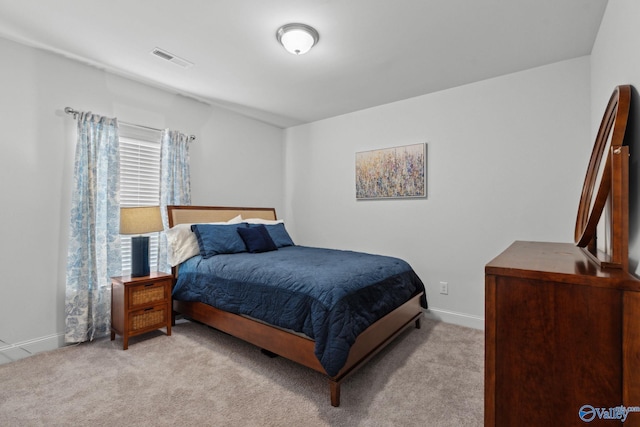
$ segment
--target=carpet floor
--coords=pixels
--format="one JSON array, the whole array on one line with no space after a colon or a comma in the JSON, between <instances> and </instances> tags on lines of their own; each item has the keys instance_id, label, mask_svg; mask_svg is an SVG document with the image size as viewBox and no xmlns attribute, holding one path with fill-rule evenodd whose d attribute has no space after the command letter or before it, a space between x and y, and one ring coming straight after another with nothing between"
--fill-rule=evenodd
<instances>
[{"instance_id":1,"label":"carpet floor","mask_svg":"<svg viewBox=\"0 0 640 427\"><path fill-rule=\"evenodd\" d=\"M280 357L268 358L251 345L203 325L186 321L177 323L170 338L158 331L130 339L128 351L123 351L121 337L112 342L107 338L39 354L0 366L0 426L303 426L483 426L483 381L484 331L423 319L421 329L410 328L362 368L342 383L340 408L330 406L328 380L320 374Z\"/></svg>"}]
</instances>

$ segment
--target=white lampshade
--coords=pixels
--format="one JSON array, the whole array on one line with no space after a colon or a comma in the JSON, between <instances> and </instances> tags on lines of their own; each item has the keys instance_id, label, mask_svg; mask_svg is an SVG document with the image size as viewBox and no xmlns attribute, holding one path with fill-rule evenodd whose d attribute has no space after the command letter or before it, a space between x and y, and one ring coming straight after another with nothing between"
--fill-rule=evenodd
<instances>
[{"instance_id":1,"label":"white lampshade","mask_svg":"<svg viewBox=\"0 0 640 427\"><path fill-rule=\"evenodd\" d=\"M278 40L287 51L293 54L299 55L307 53L319 40L319 33L313 28L304 24L288 24L279 28L276 34Z\"/></svg>"}]
</instances>

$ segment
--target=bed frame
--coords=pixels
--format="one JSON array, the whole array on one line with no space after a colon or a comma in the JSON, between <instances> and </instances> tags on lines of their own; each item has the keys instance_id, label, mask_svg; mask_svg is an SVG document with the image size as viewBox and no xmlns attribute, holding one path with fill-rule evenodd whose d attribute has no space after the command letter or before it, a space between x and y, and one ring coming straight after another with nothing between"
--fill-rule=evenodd
<instances>
[{"instance_id":1,"label":"bed frame","mask_svg":"<svg viewBox=\"0 0 640 427\"><path fill-rule=\"evenodd\" d=\"M359 335L350 351L346 364L336 376L328 376L314 353L314 341L310 339L252 319L221 310L203 303L195 302L173 301L172 325L175 324L175 315L179 314L212 327L248 342L262 349L289 359L326 375L329 381L331 406L340 406L340 383L364 364L406 329L413 325L419 329L422 312L420 301L422 292L373 324ZM272 220L276 220L276 213L274 208L192 206L168 206L169 227L182 223L201 223L226 221L240 215L244 218L258 218ZM172 270L174 281L177 277L177 267Z\"/></svg>"}]
</instances>

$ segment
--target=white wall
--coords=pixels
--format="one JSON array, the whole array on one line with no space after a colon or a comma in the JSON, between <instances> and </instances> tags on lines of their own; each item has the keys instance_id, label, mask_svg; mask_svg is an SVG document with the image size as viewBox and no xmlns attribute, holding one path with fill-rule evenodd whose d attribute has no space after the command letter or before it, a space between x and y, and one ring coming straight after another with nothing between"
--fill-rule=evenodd
<instances>
[{"instance_id":1,"label":"white wall","mask_svg":"<svg viewBox=\"0 0 640 427\"><path fill-rule=\"evenodd\" d=\"M630 243L629 247L630 271L640 277L640 103L639 91L640 85L640 28L637 21L640 16L640 2L633 0L612 0L608 3L591 56L591 88L592 92L591 123L592 139L595 136L611 93L617 85L629 84L633 85L630 115L625 139L630 147L630 204L629 209Z\"/></svg>"},{"instance_id":2,"label":"white wall","mask_svg":"<svg viewBox=\"0 0 640 427\"><path fill-rule=\"evenodd\" d=\"M592 144L590 137L590 86L589 57L583 57L288 129L286 133L286 218L298 244L359 250L401 257L410 263L425 283L432 314L448 321L482 328L484 312L484 265L515 240L527 240L572 242L578 202ZM428 198L420 200L355 201L355 152L421 142L428 143ZM439 295L439 281L449 282L449 295Z\"/></svg>"},{"instance_id":3,"label":"white wall","mask_svg":"<svg viewBox=\"0 0 640 427\"><path fill-rule=\"evenodd\" d=\"M283 130L219 108L132 81L68 59L9 41L0 38L0 55L4 59L0 71L0 110L1 124L0 186L4 204L0 212L2 227L0 247L0 268L2 272L0 291L0 363L19 358L33 352L61 345L64 328L64 295L69 208L77 123L62 111L66 107L117 117L121 120L153 127L177 129L198 136L191 148L193 204L245 205L275 206L280 211L283 206Z\"/></svg>"}]
</instances>

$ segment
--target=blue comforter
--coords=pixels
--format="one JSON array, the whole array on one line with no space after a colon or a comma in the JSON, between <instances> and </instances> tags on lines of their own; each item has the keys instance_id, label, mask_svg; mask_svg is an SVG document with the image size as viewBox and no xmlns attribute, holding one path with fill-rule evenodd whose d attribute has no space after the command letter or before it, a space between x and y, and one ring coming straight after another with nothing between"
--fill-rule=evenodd
<instances>
[{"instance_id":1,"label":"blue comforter","mask_svg":"<svg viewBox=\"0 0 640 427\"><path fill-rule=\"evenodd\" d=\"M274 325L303 333L315 340L315 353L328 375L335 376L345 364L350 348L359 334L376 321L424 289L424 285L409 265L401 259L364 253L297 246L293 246L259 254L241 253L214 256L205 260L198 255L180 265L178 279L172 295L174 299L185 301L199 301L233 313L247 315ZM422 306L427 307L426 298L422 296Z\"/></svg>"}]
</instances>

